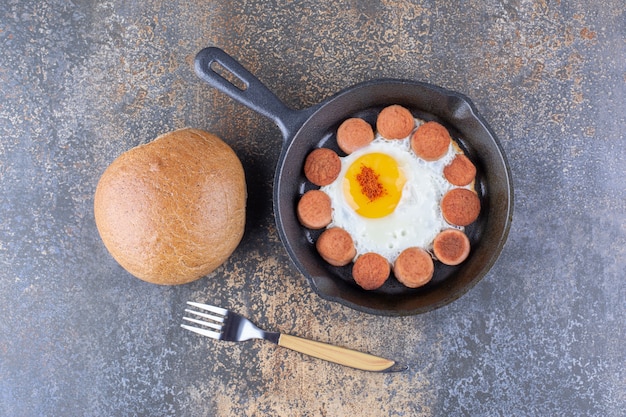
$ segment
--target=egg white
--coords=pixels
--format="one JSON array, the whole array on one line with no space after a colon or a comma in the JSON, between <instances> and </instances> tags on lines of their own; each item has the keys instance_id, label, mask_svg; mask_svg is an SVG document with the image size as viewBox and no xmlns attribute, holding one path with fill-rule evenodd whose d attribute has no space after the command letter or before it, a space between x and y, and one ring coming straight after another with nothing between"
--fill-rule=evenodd
<instances>
[{"instance_id":1,"label":"egg white","mask_svg":"<svg viewBox=\"0 0 626 417\"><path fill-rule=\"evenodd\" d=\"M453 186L443 177L443 169L454 157L456 152L451 144L448 153L442 158L434 162L425 161L415 155L411 149L409 139L397 140L387 140L378 136L372 143L346 156L341 158L342 168L338 178L332 184L320 188L330 196L332 208L332 221L329 227L342 227L352 236L358 256L368 252L378 253L392 263L405 248L416 246L430 251L435 235L445 228L451 227L443 218L439 205L442 197ZM354 161L363 155L374 152L384 153L392 157L397 163L406 180L399 203L391 214L380 218L366 218L355 212L349 205L343 192L343 182L347 170Z\"/></svg>"}]
</instances>

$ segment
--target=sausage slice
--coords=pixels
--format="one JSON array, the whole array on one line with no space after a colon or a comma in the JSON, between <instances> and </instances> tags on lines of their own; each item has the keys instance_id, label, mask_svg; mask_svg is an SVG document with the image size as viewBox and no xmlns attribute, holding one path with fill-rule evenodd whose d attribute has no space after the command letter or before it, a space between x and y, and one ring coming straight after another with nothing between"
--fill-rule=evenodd
<instances>
[{"instance_id":1,"label":"sausage slice","mask_svg":"<svg viewBox=\"0 0 626 417\"><path fill-rule=\"evenodd\" d=\"M462 231L454 229L448 229L439 233L434 240L433 245L433 252L439 261L447 265L458 265L466 259L470 251L470 243L468 237Z\"/></svg>"},{"instance_id":2,"label":"sausage slice","mask_svg":"<svg viewBox=\"0 0 626 417\"><path fill-rule=\"evenodd\" d=\"M441 201L441 209L444 219L451 224L461 226L466 226L477 220L481 208L479 199L475 192L464 188L456 188L447 192L443 197Z\"/></svg>"},{"instance_id":3,"label":"sausage slice","mask_svg":"<svg viewBox=\"0 0 626 417\"><path fill-rule=\"evenodd\" d=\"M434 263L429 253L422 249L417 247L410 247L401 252L394 264L393 270L396 277L401 283L410 288L416 288L424 285L431 280L434 272Z\"/></svg>"},{"instance_id":4,"label":"sausage slice","mask_svg":"<svg viewBox=\"0 0 626 417\"><path fill-rule=\"evenodd\" d=\"M380 135L387 139L403 139L410 135L415 126L415 120L409 110L399 105L390 105L392 106L385 107L379 114L377 118L376 127Z\"/></svg>"},{"instance_id":5,"label":"sausage slice","mask_svg":"<svg viewBox=\"0 0 626 417\"><path fill-rule=\"evenodd\" d=\"M371 125L361 118L348 118L339 127L337 133L337 143L340 149L347 154L349 154L373 141L375 136Z\"/></svg>"},{"instance_id":6,"label":"sausage slice","mask_svg":"<svg viewBox=\"0 0 626 417\"><path fill-rule=\"evenodd\" d=\"M470 184L474 179L476 175L476 168L467 156L461 154L457 154L450 164L444 167L443 172L446 179L452 184L456 186L465 186Z\"/></svg>"},{"instance_id":7,"label":"sausage slice","mask_svg":"<svg viewBox=\"0 0 626 417\"><path fill-rule=\"evenodd\" d=\"M349 233L343 229L338 227L334 227L325 230L319 237L316 243L316 247L319 254L325 261L334 266L344 266L350 263L354 258L356 254L356 250L352 239Z\"/></svg>"},{"instance_id":8,"label":"sausage slice","mask_svg":"<svg viewBox=\"0 0 626 417\"><path fill-rule=\"evenodd\" d=\"M381 287L388 278L390 274L391 268L388 261L382 256L373 252L369 252L358 257L353 266L352 273L354 279L359 286L366 290L373 290Z\"/></svg>"},{"instance_id":9,"label":"sausage slice","mask_svg":"<svg viewBox=\"0 0 626 417\"><path fill-rule=\"evenodd\" d=\"M451 140L448 130L442 125L433 121L432 121L421 124L411 137L411 146L416 155L427 161L434 161L441 158L447 153Z\"/></svg>"},{"instance_id":10,"label":"sausage slice","mask_svg":"<svg viewBox=\"0 0 626 417\"><path fill-rule=\"evenodd\" d=\"M338 176L341 169L341 162L337 153L330 149L326 148L317 148L308 154L304 166L304 173L307 179L312 183L319 186L330 185Z\"/></svg>"},{"instance_id":11,"label":"sausage slice","mask_svg":"<svg viewBox=\"0 0 626 417\"><path fill-rule=\"evenodd\" d=\"M325 192L318 190L308 190L300 199L297 206L297 215L300 222L303 226L312 229L321 229L327 226L332 221L332 210L330 197Z\"/></svg>"}]
</instances>

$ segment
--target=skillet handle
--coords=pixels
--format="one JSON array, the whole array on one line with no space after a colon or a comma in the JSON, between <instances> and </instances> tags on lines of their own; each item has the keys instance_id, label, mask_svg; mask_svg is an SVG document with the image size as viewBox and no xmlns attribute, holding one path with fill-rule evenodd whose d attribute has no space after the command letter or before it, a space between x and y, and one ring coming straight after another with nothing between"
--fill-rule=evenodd
<instances>
[{"instance_id":1,"label":"skillet handle","mask_svg":"<svg viewBox=\"0 0 626 417\"><path fill-rule=\"evenodd\" d=\"M200 51L195 58L195 72L203 80L213 87L260 114L272 120L277 124L286 140L293 136L309 115L309 111L297 111L289 108L257 78L233 58L221 49L216 47L209 47ZM236 82L228 81L227 76Z\"/></svg>"}]
</instances>

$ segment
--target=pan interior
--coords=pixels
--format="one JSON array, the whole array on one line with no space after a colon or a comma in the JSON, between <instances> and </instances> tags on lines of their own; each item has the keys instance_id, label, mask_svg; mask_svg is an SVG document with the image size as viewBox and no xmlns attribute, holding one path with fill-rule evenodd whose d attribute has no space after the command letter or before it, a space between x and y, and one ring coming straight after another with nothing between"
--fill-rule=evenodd
<instances>
[{"instance_id":1,"label":"pan interior","mask_svg":"<svg viewBox=\"0 0 626 417\"><path fill-rule=\"evenodd\" d=\"M505 157L497 140L468 99L461 95L428 84L396 80L381 80L356 85L325 101L288 141L283 150L275 178L274 197L275 212L279 233L288 252L298 269L307 277L315 292L324 298L373 314L394 315L418 314L440 307L460 297L484 276L496 260L507 237L512 214L512 192L509 169ZM303 164L306 157L313 149L322 146L332 149L343 155L337 146L335 136L338 127L348 117L361 117L374 126L378 114L385 106L399 104L409 109L415 117L426 121L435 120L447 127L453 137L477 167L476 190L481 200L481 212L478 220L466 228L472 250L466 261L455 267L447 266L435 261L435 272L432 280L424 286L416 289L406 288L392 276L379 290L365 291L355 284L351 276L351 266L333 267L322 260L315 248L315 242L321 231L309 230L300 225L296 213L297 202L304 192L315 187L306 180L303 173Z\"/></svg>"}]
</instances>

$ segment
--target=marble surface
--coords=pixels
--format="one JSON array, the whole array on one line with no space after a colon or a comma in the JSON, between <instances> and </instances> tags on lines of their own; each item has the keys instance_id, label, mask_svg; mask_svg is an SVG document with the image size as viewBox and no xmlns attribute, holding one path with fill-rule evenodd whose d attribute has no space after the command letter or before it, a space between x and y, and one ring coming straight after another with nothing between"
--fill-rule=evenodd
<instances>
[{"instance_id":1,"label":"marble surface","mask_svg":"<svg viewBox=\"0 0 626 417\"><path fill-rule=\"evenodd\" d=\"M425 1L177 1L1 0L0 15L0 416L243 416L432 416L441 415L496 416L620 416L626 407L625 337L626 307L625 111L626 105L626 7L623 1ZM193 56L208 45L219 46L239 60L292 108L305 108L356 82L385 77L406 78L434 83L470 96L500 139L512 169L516 201L512 229L500 258L486 278L460 299L433 312L411 317L374 317L319 298L292 265L277 235L272 212L272 180L282 140L276 125L205 85L193 74ZM227 140L243 161L248 181L249 202L245 237L231 258L213 274L191 284L175 287L152 286L128 275L108 254L98 236L93 217L93 194L100 174L120 153L170 130L187 126L209 130ZM186 299L213 302L249 315L261 326L392 357L411 365L408 372L393 374L366 373L330 364L261 342L219 343L184 331L179 327Z\"/></svg>"}]
</instances>

